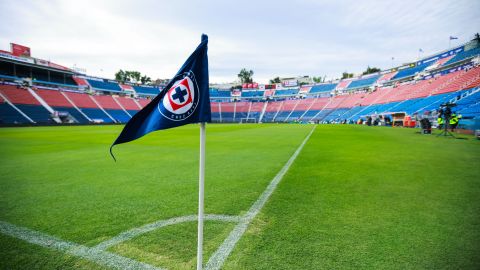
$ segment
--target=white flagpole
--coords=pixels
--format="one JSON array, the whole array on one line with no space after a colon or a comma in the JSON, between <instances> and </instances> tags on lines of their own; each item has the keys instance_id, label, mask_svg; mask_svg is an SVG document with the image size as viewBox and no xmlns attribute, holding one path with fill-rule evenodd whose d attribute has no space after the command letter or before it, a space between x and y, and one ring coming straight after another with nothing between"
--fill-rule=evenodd
<instances>
[{"instance_id":1,"label":"white flagpole","mask_svg":"<svg viewBox=\"0 0 480 270\"><path fill-rule=\"evenodd\" d=\"M203 230L204 208L204 187L205 165L205 142L206 134L205 121L200 124L200 152L199 175L199 185L198 218L198 231L197 254L197 270L202 270L203 254Z\"/></svg>"}]
</instances>

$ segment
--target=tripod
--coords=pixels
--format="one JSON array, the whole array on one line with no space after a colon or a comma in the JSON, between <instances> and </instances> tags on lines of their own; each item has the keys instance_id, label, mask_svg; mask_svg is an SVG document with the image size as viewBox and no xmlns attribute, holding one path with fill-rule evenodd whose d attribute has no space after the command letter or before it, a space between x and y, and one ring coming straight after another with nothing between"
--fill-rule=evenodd
<instances>
[{"instance_id":1,"label":"tripod","mask_svg":"<svg viewBox=\"0 0 480 270\"><path fill-rule=\"evenodd\" d=\"M444 127L442 131L438 134L437 133L437 137L443 135L444 137L449 136L456 138L452 133L448 130L450 126L449 121L450 123L450 116L445 116L444 119Z\"/></svg>"}]
</instances>

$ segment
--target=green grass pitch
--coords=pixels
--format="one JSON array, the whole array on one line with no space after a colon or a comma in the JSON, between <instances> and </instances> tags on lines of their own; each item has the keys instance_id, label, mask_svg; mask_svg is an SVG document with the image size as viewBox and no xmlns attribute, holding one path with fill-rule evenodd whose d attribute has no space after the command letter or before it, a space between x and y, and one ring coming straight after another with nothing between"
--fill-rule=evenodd
<instances>
[{"instance_id":1,"label":"green grass pitch","mask_svg":"<svg viewBox=\"0 0 480 270\"><path fill-rule=\"evenodd\" d=\"M319 125L266 204L252 222L227 259L222 269L480 269L480 142L473 139L461 140L416 134L416 130L373 127ZM98 126L7 128L0 129L0 221L32 230L83 246L93 247L124 232L150 223L175 217L195 215L197 211L197 192L199 131L198 124L152 133L134 142L115 147L116 163L109 157L108 148L121 130L121 126ZM207 128L207 150L205 196L205 213L210 214L240 216L246 213L312 129L312 125L261 124L223 125L209 124ZM108 247L107 251L157 267L172 269L194 269L196 262L196 222L191 221L154 230ZM40 246L0 233L0 269L108 269L107 266L57 250ZM229 234L236 223L216 221L205 221L205 263Z\"/></svg>"}]
</instances>

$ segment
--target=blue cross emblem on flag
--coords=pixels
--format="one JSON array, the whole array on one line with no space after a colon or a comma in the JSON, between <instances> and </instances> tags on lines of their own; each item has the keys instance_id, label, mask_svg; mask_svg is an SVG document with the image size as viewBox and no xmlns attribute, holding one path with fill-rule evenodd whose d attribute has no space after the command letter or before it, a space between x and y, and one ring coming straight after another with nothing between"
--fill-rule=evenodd
<instances>
[{"instance_id":1,"label":"blue cross emblem on flag","mask_svg":"<svg viewBox=\"0 0 480 270\"><path fill-rule=\"evenodd\" d=\"M112 154L112 147L117 144L125 143L139 138L153 131L172 128L192 123L207 122L211 122L211 115L209 95L209 79L207 49L208 39L207 35L202 35L202 41L195 51L189 57L177 73L170 81L164 89L145 107L134 115L127 123L121 133L112 145L110 151Z\"/></svg>"}]
</instances>

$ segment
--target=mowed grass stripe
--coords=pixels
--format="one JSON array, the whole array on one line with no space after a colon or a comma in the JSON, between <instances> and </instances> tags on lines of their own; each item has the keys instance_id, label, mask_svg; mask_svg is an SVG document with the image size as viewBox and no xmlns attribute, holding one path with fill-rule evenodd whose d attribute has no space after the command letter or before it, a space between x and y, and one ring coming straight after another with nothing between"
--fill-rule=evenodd
<instances>
[{"instance_id":1,"label":"mowed grass stripe","mask_svg":"<svg viewBox=\"0 0 480 270\"><path fill-rule=\"evenodd\" d=\"M0 185L0 220L41 232L82 245L92 247L121 233L162 219L195 214L197 207L198 155L198 125L191 125L180 128L153 133L137 141L116 147L117 163L112 161L108 153L108 147L121 130L120 126L13 128L0 129ZM207 125L206 214L240 215L247 211L310 130L311 126L263 125ZM14 261L23 255L21 246L15 241L8 248L13 251L4 259ZM182 236L182 230L173 228L168 231L180 236L178 245L195 250ZM180 251L178 257L190 261L190 251ZM30 268L43 263L38 261L30 265L23 263L21 268ZM214 243L205 243L213 247L220 244L222 240L215 238ZM53 265L63 265L60 261Z\"/></svg>"},{"instance_id":2,"label":"mowed grass stripe","mask_svg":"<svg viewBox=\"0 0 480 270\"><path fill-rule=\"evenodd\" d=\"M319 126L265 207L253 222L222 269L476 269L480 268L480 168L480 143L474 140L460 140L415 134L415 130L350 126Z\"/></svg>"}]
</instances>

